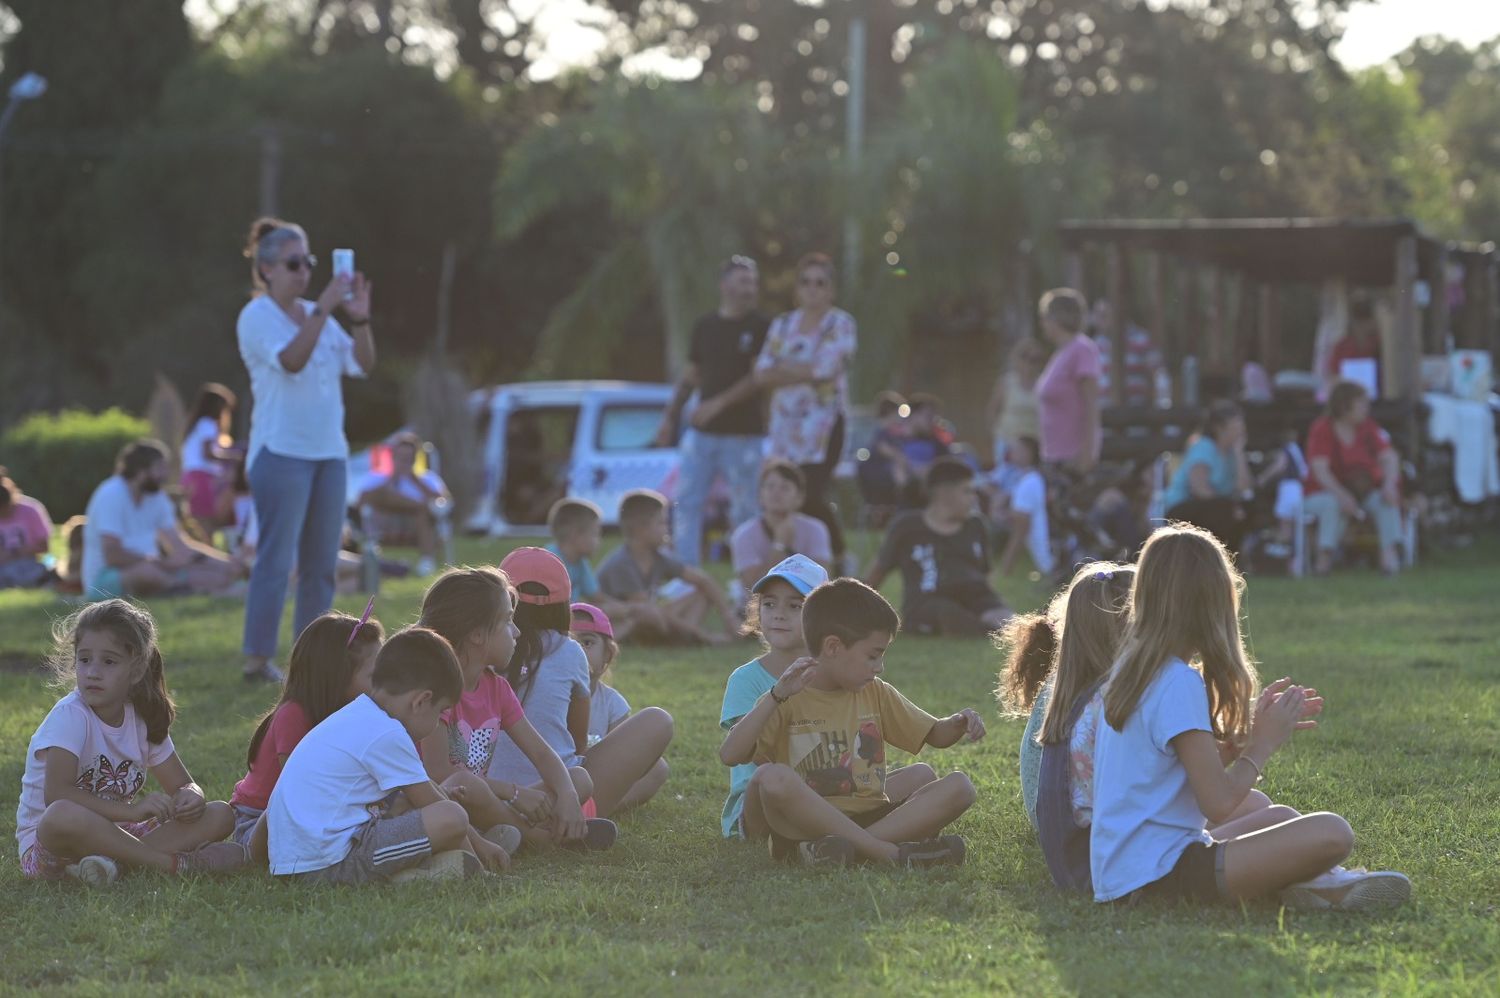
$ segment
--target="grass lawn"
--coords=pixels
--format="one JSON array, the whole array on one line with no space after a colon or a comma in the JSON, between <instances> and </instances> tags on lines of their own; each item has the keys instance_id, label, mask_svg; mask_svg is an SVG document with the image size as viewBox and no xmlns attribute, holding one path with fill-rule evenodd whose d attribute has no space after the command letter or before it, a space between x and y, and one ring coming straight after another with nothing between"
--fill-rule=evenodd
<instances>
[{"instance_id":1,"label":"grass lawn","mask_svg":"<svg viewBox=\"0 0 1500 998\"><path fill-rule=\"evenodd\" d=\"M994 720L995 653L982 643L901 638L887 658L887 679L936 714L976 705L992 721L986 742L924 755L939 771L960 766L975 779L980 800L956 828L969 842L969 864L941 872L815 874L771 865L763 850L720 841L717 820L727 781L716 755L718 710L725 676L752 648L656 654L627 648L617 670L618 686L636 707L659 703L678 719L670 782L659 799L623 821L620 846L588 857L523 855L506 877L427 888L318 889L277 884L252 873L216 883L134 876L106 892L24 881L14 860L0 875L0 991L34 988L90 993L467 993L478 988L536 993L1133 993L1500 993L1500 583L1496 545L1440 556L1397 581L1360 573L1327 581L1252 580L1248 600L1251 640L1268 679L1287 673L1322 690L1330 705L1320 730L1299 735L1268 765L1264 789L1301 810L1333 809L1349 818L1359 838L1351 864L1401 869L1414 880L1413 904L1378 918L1303 914L1264 905L1209 910L1161 906L1118 910L1055 894L1022 811L1015 765L1022 722ZM188 599L158 603L170 681L182 709L173 737L186 764L211 797L225 798L241 774L252 721L276 695L238 680L239 603ZM47 595L0 593L0 833L10 836L27 741L55 698L38 670L50 619L63 609ZM377 614L389 628L412 620L422 586L407 582L386 585ZM1002 588L1020 606L1037 605L1046 594L1020 579ZM464 551L470 559L498 560L499 548L476 542ZM365 600L350 596L340 607L358 613Z\"/></svg>"}]
</instances>

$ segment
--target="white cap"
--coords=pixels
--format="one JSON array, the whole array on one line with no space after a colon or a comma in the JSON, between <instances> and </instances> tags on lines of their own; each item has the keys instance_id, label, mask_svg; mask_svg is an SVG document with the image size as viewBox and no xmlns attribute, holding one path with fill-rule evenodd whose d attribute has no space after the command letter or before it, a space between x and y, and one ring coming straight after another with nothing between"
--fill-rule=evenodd
<instances>
[{"instance_id":1,"label":"white cap","mask_svg":"<svg viewBox=\"0 0 1500 998\"><path fill-rule=\"evenodd\" d=\"M776 565L752 587L752 593L759 593L772 579L780 579L788 583L804 597L819 585L829 580L828 572L819 564L801 554L793 554Z\"/></svg>"}]
</instances>

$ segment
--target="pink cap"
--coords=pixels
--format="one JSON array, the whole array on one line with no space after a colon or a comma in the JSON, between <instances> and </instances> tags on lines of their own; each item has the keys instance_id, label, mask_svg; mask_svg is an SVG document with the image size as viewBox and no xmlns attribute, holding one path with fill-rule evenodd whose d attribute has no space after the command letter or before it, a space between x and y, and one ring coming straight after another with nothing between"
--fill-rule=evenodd
<instances>
[{"instance_id":1,"label":"pink cap","mask_svg":"<svg viewBox=\"0 0 1500 998\"><path fill-rule=\"evenodd\" d=\"M541 548L533 547L521 547L513 551L502 560L500 567L509 577L518 590L516 599L529 604L543 606L569 603L571 596L571 585L566 566L557 556ZM534 583L546 589L546 595L529 594L518 589L525 583Z\"/></svg>"},{"instance_id":2,"label":"pink cap","mask_svg":"<svg viewBox=\"0 0 1500 998\"><path fill-rule=\"evenodd\" d=\"M583 602L576 602L571 605L572 621L571 630L576 633L590 633L599 634L613 639L614 635L612 625L607 615L599 608L591 604Z\"/></svg>"}]
</instances>

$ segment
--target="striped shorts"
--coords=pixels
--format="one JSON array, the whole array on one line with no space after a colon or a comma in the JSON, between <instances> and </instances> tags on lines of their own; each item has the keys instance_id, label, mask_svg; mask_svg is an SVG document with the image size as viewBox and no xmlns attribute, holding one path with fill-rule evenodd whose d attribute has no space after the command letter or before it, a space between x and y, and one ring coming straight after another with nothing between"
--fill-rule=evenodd
<instances>
[{"instance_id":1,"label":"striped shorts","mask_svg":"<svg viewBox=\"0 0 1500 998\"><path fill-rule=\"evenodd\" d=\"M433 854L419 811L411 811L396 817L375 817L359 829L345 858L338 863L320 870L289 875L288 879L314 883L343 884L362 884L384 881L400 871L416 866Z\"/></svg>"}]
</instances>

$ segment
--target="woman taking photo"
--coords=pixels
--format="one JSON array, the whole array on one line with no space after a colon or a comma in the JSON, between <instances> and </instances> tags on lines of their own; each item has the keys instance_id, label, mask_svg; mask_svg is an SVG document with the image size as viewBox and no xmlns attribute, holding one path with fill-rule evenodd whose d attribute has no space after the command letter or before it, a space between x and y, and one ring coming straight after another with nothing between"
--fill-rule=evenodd
<instances>
[{"instance_id":1,"label":"woman taking photo","mask_svg":"<svg viewBox=\"0 0 1500 998\"><path fill-rule=\"evenodd\" d=\"M345 506L348 447L344 432L343 377L365 377L376 362L370 323L370 285L361 274L333 276L315 301L304 298L316 263L302 227L269 217L253 223L246 252L251 261L255 295L237 317L238 344L252 384L253 402L247 471L258 527L258 547L246 604L243 646L246 681L282 682L281 672L272 664L289 580L295 567L297 584L293 635L331 607ZM350 332L331 313L341 307Z\"/></svg>"},{"instance_id":2,"label":"woman taking photo","mask_svg":"<svg viewBox=\"0 0 1500 998\"><path fill-rule=\"evenodd\" d=\"M1189 522L1210 531L1232 552L1238 552L1245 535L1247 522L1242 500L1254 488L1245 452L1246 426L1242 411L1233 401L1221 400L1210 405L1199 434L1188 446L1163 498L1168 520Z\"/></svg>"},{"instance_id":3,"label":"woman taking photo","mask_svg":"<svg viewBox=\"0 0 1500 998\"><path fill-rule=\"evenodd\" d=\"M800 466L807 484L803 512L823 522L829 530L835 564L842 566L844 540L837 516L827 498L833 473L842 453L848 392L847 374L857 346L857 325L850 314L834 306L833 262L824 254L814 253L804 256L797 265L797 308L774 319L755 367L755 384L769 394L769 454Z\"/></svg>"}]
</instances>

